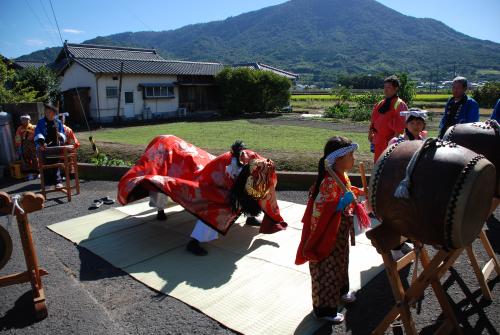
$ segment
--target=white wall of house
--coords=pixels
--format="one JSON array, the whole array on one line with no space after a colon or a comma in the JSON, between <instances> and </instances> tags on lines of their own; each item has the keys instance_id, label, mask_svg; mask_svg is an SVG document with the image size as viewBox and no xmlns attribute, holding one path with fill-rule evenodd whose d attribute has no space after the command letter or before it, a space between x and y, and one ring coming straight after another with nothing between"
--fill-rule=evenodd
<instances>
[{"instance_id":1,"label":"white wall of house","mask_svg":"<svg viewBox=\"0 0 500 335\"><path fill-rule=\"evenodd\" d=\"M139 84L162 84L171 85L178 80L176 76L154 75L123 75L122 82L120 109L120 114L128 118L133 117L146 119L156 117L161 117L176 116L177 111L179 104L179 96L178 87L174 87L174 97L170 98L144 98L143 89ZM108 87L114 87L119 88L119 75L104 75L98 80L99 92L100 115L103 120L116 115L118 104L118 98L108 98L106 92ZM126 92L132 92L133 98L133 103L126 103L125 98Z\"/></svg>"},{"instance_id":2,"label":"white wall of house","mask_svg":"<svg viewBox=\"0 0 500 335\"><path fill-rule=\"evenodd\" d=\"M122 85L120 107L120 115L128 118L149 119L157 117L161 118L176 116L179 103L179 91L178 87L174 87L174 96L170 98L144 98L143 89L139 84L162 84L171 85L178 80L176 76L158 75L134 75L124 74L122 78ZM118 103L118 97L111 98L107 96L107 88L112 87L119 88L119 75L96 75L88 71L75 62L65 73L61 81L60 88L63 91L76 87L90 87L90 111L91 117L102 122L110 122L117 115ZM129 102L125 102L125 92L128 92ZM131 96L133 97L133 102L130 104Z\"/></svg>"},{"instance_id":3,"label":"white wall of house","mask_svg":"<svg viewBox=\"0 0 500 335\"><path fill-rule=\"evenodd\" d=\"M61 79L60 84L60 88L61 92L74 88L79 87L90 87L90 100L89 105L91 118L97 116L97 103L96 86L95 75L80 65L75 63L65 71L64 75Z\"/></svg>"}]
</instances>

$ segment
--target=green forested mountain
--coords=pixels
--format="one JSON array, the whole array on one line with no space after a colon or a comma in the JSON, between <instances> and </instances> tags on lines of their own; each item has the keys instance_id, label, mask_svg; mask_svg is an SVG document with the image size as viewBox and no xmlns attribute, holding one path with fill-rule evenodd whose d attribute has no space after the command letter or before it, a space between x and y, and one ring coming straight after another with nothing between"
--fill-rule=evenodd
<instances>
[{"instance_id":1,"label":"green forested mountain","mask_svg":"<svg viewBox=\"0 0 500 335\"><path fill-rule=\"evenodd\" d=\"M358 73L373 74L407 71L416 77L427 80L431 77L452 78L454 67L456 72L476 79L500 79L500 44L473 38L458 32L438 21L431 19L419 19L401 14L373 0L292 0L285 3L214 22L190 25L174 30L158 32L127 32L88 40L84 43L147 47L154 47L166 58L234 63L258 61L286 69L301 74L301 82L330 86L338 75ZM20 58L27 59L41 59L57 53L57 48L50 48Z\"/></svg>"}]
</instances>

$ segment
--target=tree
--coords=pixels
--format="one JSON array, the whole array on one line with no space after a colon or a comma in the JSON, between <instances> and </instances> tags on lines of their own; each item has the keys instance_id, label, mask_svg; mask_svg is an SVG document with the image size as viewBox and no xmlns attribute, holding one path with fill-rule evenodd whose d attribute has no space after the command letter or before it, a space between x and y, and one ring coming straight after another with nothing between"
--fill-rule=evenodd
<instances>
[{"instance_id":1,"label":"tree","mask_svg":"<svg viewBox=\"0 0 500 335\"><path fill-rule=\"evenodd\" d=\"M8 68L4 62L0 60L0 103L9 103L32 102L37 101L38 92L31 87L26 81L22 81L18 80L17 76L14 70Z\"/></svg>"},{"instance_id":2,"label":"tree","mask_svg":"<svg viewBox=\"0 0 500 335\"><path fill-rule=\"evenodd\" d=\"M216 81L219 86L223 100L224 110L226 114L239 115L246 113L261 113L278 110L289 104L291 83L288 79L278 75L269 71L263 71L246 68L239 68L235 69L227 67L216 76Z\"/></svg>"},{"instance_id":3,"label":"tree","mask_svg":"<svg viewBox=\"0 0 500 335\"><path fill-rule=\"evenodd\" d=\"M55 103L58 96L60 92L59 89L59 81L56 76L54 72L47 67L43 66L36 68L31 66L21 70L18 72L17 77L18 81L27 83L27 84L35 89L38 93L36 97L38 101L50 101Z\"/></svg>"},{"instance_id":4,"label":"tree","mask_svg":"<svg viewBox=\"0 0 500 335\"><path fill-rule=\"evenodd\" d=\"M400 86L398 94L401 99L410 107L416 94L416 87L414 82L409 79L408 73L398 73L397 76L399 80L400 84Z\"/></svg>"},{"instance_id":5,"label":"tree","mask_svg":"<svg viewBox=\"0 0 500 335\"><path fill-rule=\"evenodd\" d=\"M482 108L493 108L497 101L500 97L500 82L489 82L482 87L474 91L472 95L473 97L478 103Z\"/></svg>"}]
</instances>

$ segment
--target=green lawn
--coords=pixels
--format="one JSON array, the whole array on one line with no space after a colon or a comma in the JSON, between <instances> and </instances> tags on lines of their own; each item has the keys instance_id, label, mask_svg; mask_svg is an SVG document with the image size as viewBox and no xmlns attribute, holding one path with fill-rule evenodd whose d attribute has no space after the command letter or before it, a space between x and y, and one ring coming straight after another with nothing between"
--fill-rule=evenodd
<instances>
[{"instance_id":1,"label":"green lawn","mask_svg":"<svg viewBox=\"0 0 500 335\"><path fill-rule=\"evenodd\" d=\"M175 135L208 151L228 149L235 139L242 139L250 149L271 151L298 152L321 152L326 141L330 137L336 135L345 136L360 144L360 152L369 153L369 147L365 133L352 133L322 129L294 126L277 126L254 124L245 120L236 120L234 121L200 122L182 122L167 124L110 129L95 132L94 137L97 141L139 145L146 145L154 136L165 134Z\"/></svg>"}]
</instances>

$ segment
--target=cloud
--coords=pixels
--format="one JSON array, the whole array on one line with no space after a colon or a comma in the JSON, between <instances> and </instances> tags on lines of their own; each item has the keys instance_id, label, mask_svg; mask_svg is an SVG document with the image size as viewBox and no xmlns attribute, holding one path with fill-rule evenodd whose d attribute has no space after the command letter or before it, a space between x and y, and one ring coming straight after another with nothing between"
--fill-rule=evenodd
<instances>
[{"instance_id":1,"label":"cloud","mask_svg":"<svg viewBox=\"0 0 500 335\"><path fill-rule=\"evenodd\" d=\"M27 39L26 41L25 39L25 44L29 46L41 46L46 44L46 41L38 39Z\"/></svg>"},{"instance_id":2,"label":"cloud","mask_svg":"<svg viewBox=\"0 0 500 335\"><path fill-rule=\"evenodd\" d=\"M81 30L68 28L65 28L61 30L64 31L62 32L73 34L81 34L85 33L85 32Z\"/></svg>"}]
</instances>

